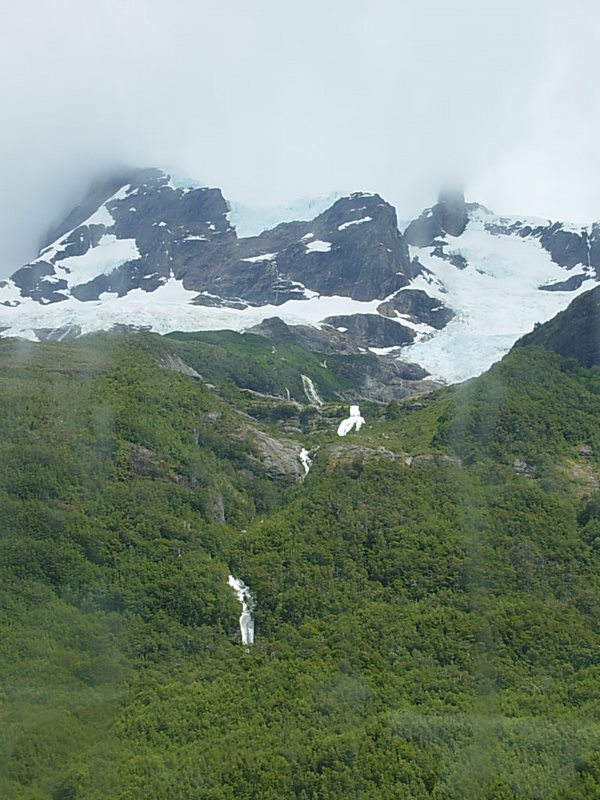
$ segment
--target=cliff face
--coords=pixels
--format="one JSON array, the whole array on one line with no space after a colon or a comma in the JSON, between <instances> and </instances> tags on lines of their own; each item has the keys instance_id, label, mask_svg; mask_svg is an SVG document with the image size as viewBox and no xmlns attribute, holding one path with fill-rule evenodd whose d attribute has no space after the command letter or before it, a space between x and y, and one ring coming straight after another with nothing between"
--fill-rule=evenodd
<instances>
[{"instance_id":1,"label":"cliff face","mask_svg":"<svg viewBox=\"0 0 600 800\"><path fill-rule=\"evenodd\" d=\"M540 345L563 356L576 359L583 367L592 367L600 364L600 287L596 287L574 299L567 309L561 312L555 317L520 339L514 346Z\"/></svg>"},{"instance_id":2,"label":"cliff face","mask_svg":"<svg viewBox=\"0 0 600 800\"><path fill-rule=\"evenodd\" d=\"M158 170L142 170L95 187L90 194L51 235L57 235L40 253L38 259L16 271L11 278L21 295L43 303L60 303L71 296L83 302L97 300L104 292L122 296L137 288L151 293L172 277L182 281L185 289L204 293L203 304L218 305L278 305L290 299L303 299L307 292L348 297L360 301L382 299L408 283L416 271L398 227L395 210L378 195L356 194L340 199L312 221L283 223L255 237L239 238L228 219L229 207L219 188L182 189L174 186L167 175Z\"/></svg>"}]
</instances>

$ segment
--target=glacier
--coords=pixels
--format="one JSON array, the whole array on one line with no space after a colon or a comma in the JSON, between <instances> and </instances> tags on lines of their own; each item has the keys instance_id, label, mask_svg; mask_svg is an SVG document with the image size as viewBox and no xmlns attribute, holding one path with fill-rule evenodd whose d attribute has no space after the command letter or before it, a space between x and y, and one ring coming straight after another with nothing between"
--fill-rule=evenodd
<instances>
[{"instance_id":1,"label":"glacier","mask_svg":"<svg viewBox=\"0 0 600 800\"><path fill-rule=\"evenodd\" d=\"M410 247L410 251L428 271L412 281L410 288L422 289L455 311L457 316L444 328L434 334L424 333L417 335L415 343L402 349L402 359L417 362L431 373L432 378L447 383L459 382L480 374L505 355L517 339L532 330L535 324L546 322L567 306L574 297L596 284L585 265L568 271L554 262L537 238L505 233L490 233L489 226L499 219L485 208L481 207L471 214L465 231L457 237L446 234L444 251L446 259L436 253L437 247ZM540 286L562 281L578 273L589 279L577 289L570 291L540 291ZM446 260L448 256L463 256L467 265L463 270Z\"/></svg>"}]
</instances>

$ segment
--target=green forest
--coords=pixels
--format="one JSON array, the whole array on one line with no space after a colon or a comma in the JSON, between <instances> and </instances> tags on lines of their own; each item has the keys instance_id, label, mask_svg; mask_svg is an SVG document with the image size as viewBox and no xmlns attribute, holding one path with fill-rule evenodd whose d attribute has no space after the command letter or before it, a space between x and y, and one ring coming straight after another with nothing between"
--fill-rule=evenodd
<instances>
[{"instance_id":1,"label":"green forest","mask_svg":"<svg viewBox=\"0 0 600 800\"><path fill-rule=\"evenodd\" d=\"M516 348L483 376L459 385L385 404L360 401L365 426L342 439L335 433L363 364L361 355L323 358L289 342L276 346L257 336L223 333L154 335L101 333L66 343L35 344L0 338L0 797L9 800L286 800L581 800L600 797L600 372L533 342ZM255 643L244 647L239 628L240 604L227 582L230 574L245 581L255 597ZM310 376L325 404L317 409L304 394L301 375ZM297 454L303 446L314 461L306 477Z\"/></svg>"}]
</instances>

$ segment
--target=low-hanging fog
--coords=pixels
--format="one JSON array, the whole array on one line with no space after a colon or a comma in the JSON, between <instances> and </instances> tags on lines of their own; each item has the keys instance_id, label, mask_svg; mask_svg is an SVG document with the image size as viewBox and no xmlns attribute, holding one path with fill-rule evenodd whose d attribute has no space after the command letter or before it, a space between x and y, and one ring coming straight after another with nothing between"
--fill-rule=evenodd
<instances>
[{"instance_id":1,"label":"low-hanging fog","mask_svg":"<svg viewBox=\"0 0 600 800\"><path fill-rule=\"evenodd\" d=\"M468 197L501 212L586 221L600 218L600 198L597 191L600 159L595 139L600 117L600 100L596 89L595 49L600 31L600 7L594 2L575 0L570 5L552 0L506 0L501 4L459 0L371 0L305 0L294 4L275 0L230 0L226 5L192 0L106 0L102 4L85 0L26 0L6 6L0 31L3 121L0 131L3 209L0 218L0 277L4 277L34 255L45 230L74 204L94 177L119 165L160 166L222 189L226 197L257 206L281 204L306 195L358 190L376 191L396 205L400 219L409 217L433 202L441 185L462 184Z\"/></svg>"}]
</instances>

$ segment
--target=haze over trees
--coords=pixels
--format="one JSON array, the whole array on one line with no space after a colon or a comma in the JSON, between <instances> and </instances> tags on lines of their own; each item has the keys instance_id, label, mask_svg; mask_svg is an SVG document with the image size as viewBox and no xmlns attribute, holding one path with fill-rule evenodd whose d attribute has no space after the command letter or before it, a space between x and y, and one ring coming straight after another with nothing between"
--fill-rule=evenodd
<instances>
[{"instance_id":1,"label":"haze over trees","mask_svg":"<svg viewBox=\"0 0 600 800\"><path fill-rule=\"evenodd\" d=\"M349 407L335 398L349 386L296 344L273 353L269 342L249 336L206 334L165 337L96 334L66 345L0 341L2 383L0 587L2 703L0 791L5 798L347 798L589 798L600 792L599 637L600 600L599 371L533 343L517 348L486 374L463 385L391 404L360 402L365 425L340 439L335 430ZM230 574L244 581L255 597L255 643L248 650L240 642L238 601L227 580ZM300 375L310 376L325 403L320 409L308 404ZM307 475L298 457L302 446L314 459ZM183 374L182 363L202 377Z\"/></svg>"}]
</instances>

